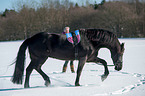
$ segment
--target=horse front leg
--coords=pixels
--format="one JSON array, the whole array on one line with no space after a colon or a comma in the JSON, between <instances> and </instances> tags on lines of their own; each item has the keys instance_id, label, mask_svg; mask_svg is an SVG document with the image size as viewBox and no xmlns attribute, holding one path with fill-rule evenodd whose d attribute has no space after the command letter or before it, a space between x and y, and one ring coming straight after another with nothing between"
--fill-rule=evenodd
<instances>
[{"instance_id":1,"label":"horse front leg","mask_svg":"<svg viewBox=\"0 0 145 96\"><path fill-rule=\"evenodd\" d=\"M102 59L97 57L96 59L96 55L93 56L89 57L90 58L86 61L89 62L95 62L97 64L98 63L102 63L102 65L103 65L105 69L104 73L101 77L101 80L104 81L107 77L109 75L109 71L107 66L107 62L106 61Z\"/></svg>"},{"instance_id":2,"label":"horse front leg","mask_svg":"<svg viewBox=\"0 0 145 96\"><path fill-rule=\"evenodd\" d=\"M107 77L109 75L109 71L107 66L107 62L106 61L102 59L97 57L97 62L95 63L99 62L102 63L103 67L104 65L105 70L104 74L101 76L101 80L104 81Z\"/></svg>"},{"instance_id":3,"label":"horse front leg","mask_svg":"<svg viewBox=\"0 0 145 96\"><path fill-rule=\"evenodd\" d=\"M77 74L75 84L75 86L80 86L79 82L81 73L84 65L87 59L87 55L86 57L82 57L79 61L78 67L77 70Z\"/></svg>"}]
</instances>

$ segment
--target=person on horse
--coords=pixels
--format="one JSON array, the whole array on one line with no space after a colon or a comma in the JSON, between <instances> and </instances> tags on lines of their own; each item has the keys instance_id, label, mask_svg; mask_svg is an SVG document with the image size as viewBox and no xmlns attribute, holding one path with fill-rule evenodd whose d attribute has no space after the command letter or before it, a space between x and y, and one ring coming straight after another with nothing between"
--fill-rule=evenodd
<instances>
[{"instance_id":1,"label":"person on horse","mask_svg":"<svg viewBox=\"0 0 145 96\"><path fill-rule=\"evenodd\" d=\"M66 34L66 37L69 42L73 44L74 44L73 37L72 39L72 34L69 32L70 28L69 27L65 27L64 30L64 34Z\"/></svg>"},{"instance_id":2,"label":"person on horse","mask_svg":"<svg viewBox=\"0 0 145 96\"><path fill-rule=\"evenodd\" d=\"M64 30L63 34L66 34L66 36L69 42L73 44L74 43L73 40L71 33L69 32L70 28L69 27L65 27ZM75 72L74 69L73 61L70 61L70 66L72 74L73 73ZM69 61L65 61L65 64L64 64L62 72L66 72L67 66L67 65Z\"/></svg>"},{"instance_id":3,"label":"person on horse","mask_svg":"<svg viewBox=\"0 0 145 96\"><path fill-rule=\"evenodd\" d=\"M72 32L69 32L70 28L69 27L65 27L64 30L63 34L65 34L68 41L75 46L81 41L81 39L80 35L79 30L75 30L73 33L74 35L75 33L75 35L77 39L78 40L74 40L73 35L72 37ZM70 61L70 68L72 73L76 72L74 70L74 68L73 61ZM66 72L67 66L67 65L69 61L65 61L62 72ZM77 56L77 51L75 48L75 59Z\"/></svg>"},{"instance_id":4,"label":"person on horse","mask_svg":"<svg viewBox=\"0 0 145 96\"><path fill-rule=\"evenodd\" d=\"M80 36L79 30L75 30L74 32L69 32L70 29L69 27L65 27L64 30L63 34L65 34L66 35L66 37L69 42L72 43L73 45L77 45L81 41L81 37ZM78 38L76 40L74 40L74 37ZM73 35L73 34L75 34ZM73 36L72 36L73 35ZM75 35L75 36L74 35Z\"/></svg>"}]
</instances>

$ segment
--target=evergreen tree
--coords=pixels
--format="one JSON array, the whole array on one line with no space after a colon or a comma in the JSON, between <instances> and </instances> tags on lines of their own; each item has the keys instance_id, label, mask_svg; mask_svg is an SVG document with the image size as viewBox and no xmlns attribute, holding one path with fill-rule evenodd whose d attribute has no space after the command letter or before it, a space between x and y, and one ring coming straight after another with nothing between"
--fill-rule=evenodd
<instances>
[{"instance_id":1,"label":"evergreen tree","mask_svg":"<svg viewBox=\"0 0 145 96\"><path fill-rule=\"evenodd\" d=\"M75 7L79 7L78 2L77 4L76 2Z\"/></svg>"},{"instance_id":2,"label":"evergreen tree","mask_svg":"<svg viewBox=\"0 0 145 96\"><path fill-rule=\"evenodd\" d=\"M107 1L105 0L101 0L103 1L99 4L102 5Z\"/></svg>"},{"instance_id":3,"label":"evergreen tree","mask_svg":"<svg viewBox=\"0 0 145 96\"><path fill-rule=\"evenodd\" d=\"M6 17L7 12L9 12L8 8L7 10L6 8L5 10L1 16L4 17Z\"/></svg>"},{"instance_id":4,"label":"evergreen tree","mask_svg":"<svg viewBox=\"0 0 145 96\"><path fill-rule=\"evenodd\" d=\"M98 5L95 0L94 9L96 10L98 7Z\"/></svg>"}]
</instances>

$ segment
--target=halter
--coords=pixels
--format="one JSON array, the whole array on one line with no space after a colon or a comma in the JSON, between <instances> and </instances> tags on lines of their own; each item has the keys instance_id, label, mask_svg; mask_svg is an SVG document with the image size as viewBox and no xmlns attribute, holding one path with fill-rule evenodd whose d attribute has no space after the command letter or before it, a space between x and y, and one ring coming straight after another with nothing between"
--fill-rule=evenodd
<instances>
[{"instance_id":1,"label":"halter","mask_svg":"<svg viewBox=\"0 0 145 96\"><path fill-rule=\"evenodd\" d=\"M122 52L117 53L111 58L115 58L117 55L121 56L122 55L124 51ZM122 63L124 61L120 61L118 62L118 60L115 62L119 63ZM114 67L115 66L117 66L119 65L115 63Z\"/></svg>"}]
</instances>

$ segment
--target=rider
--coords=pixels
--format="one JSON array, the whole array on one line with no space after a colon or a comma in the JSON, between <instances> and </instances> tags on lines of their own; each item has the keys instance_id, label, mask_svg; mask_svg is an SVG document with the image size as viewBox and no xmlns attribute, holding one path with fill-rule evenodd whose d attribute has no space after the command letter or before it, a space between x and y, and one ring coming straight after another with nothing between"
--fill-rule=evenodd
<instances>
[{"instance_id":1,"label":"rider","mask_svg":"<svg viewBox=\"0 0 145 96\"><path fill-rule=\"evenodd\" d=\"M72 39L72 34L69 32L70 28L69 27L65 27L64 30L65 35L66 34L67 39L70 43L74 44L73 37Z\"/></svg>"},{"instance_id":2,"label":"rider","mask_svg":"<svg viewBox=\"0 0 145 96\"><path fill-rule=\"evenodd\" d=\"M65 33L69 33L70 28L69 27L65 27L64 30Z\"/></svg>"},{"instance_id":3,"label":"rider","mask_svg":"<svg viewBox=\"0 0 145 96\"><path fill-rule=\"evenodd\" d=\"M63 34L65 34L68 41L73 44L75 43L78 44L80 42L81 38L79 32L79 30L75 30L75 32L74 33L77 38L77 42L74 42L72 35L73 34L69 32L70 28L69 27L65 27L64 30ZM75 41L76 41L76 40L75 39Z\"/></svg>"}]
</instances>

